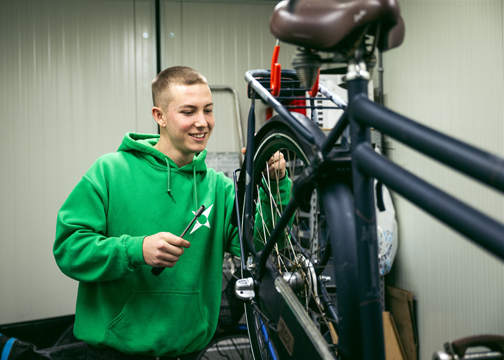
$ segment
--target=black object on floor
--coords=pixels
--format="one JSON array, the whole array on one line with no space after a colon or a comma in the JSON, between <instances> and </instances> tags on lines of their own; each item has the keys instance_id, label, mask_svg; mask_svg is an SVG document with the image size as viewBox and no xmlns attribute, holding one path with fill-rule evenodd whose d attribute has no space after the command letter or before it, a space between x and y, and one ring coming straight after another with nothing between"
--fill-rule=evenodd
<instances>
[{"instance_id":1,"label":"black object on floor","mask_svg":"<svg viewBox=\"0 0 504 360\"><path fill-rule=\"evenodd\" d=\"M0 325L0 358L10 360L86 360L87 344L76 339L73 334L74 315L66 316L32 321L12 324Z\"/></svg>"}]
</instances>

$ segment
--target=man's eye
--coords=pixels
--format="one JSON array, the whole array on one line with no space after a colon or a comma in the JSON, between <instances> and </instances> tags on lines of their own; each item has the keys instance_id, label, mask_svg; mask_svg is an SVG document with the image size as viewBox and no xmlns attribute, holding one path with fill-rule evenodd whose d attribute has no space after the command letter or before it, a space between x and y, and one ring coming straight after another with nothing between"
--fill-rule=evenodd
<instances>
[{"instance_id":1,"label":"man's eye","mask_svg":"<svg viewBox=\"0 0 504 360\"><path fill-rule=\"evenodd\" d=\"M184 111L183 114L186 115L191 115L194 113L191 111Z\"/></svg>"},{"instance_id":2,"label":"man's eye","mask_svg":"<svg viewBox=\"0 0 504 360\"><path fill-rule=\"evenodd\" d=\"M207 109L206 108L205 113L209 113L207 114L213 113L213 109Z\"/></svg>"}]
</instances>

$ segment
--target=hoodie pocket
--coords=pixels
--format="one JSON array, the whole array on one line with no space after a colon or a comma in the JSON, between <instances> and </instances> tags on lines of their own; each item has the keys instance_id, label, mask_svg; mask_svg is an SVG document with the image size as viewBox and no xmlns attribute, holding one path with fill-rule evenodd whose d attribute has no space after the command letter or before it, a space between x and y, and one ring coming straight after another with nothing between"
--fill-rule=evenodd
<instances>
[{"instance_id":1,"label":"hoodie pocket","mask_svg":"<svg viewBox=\"0 0 504 360\"><path fill-rule=\"evenodd\" d=\"M154 356L169 355L175 355L196 350L211 337L210 330L202 309L199 292L163 291L165 292L135 292L129 297L120 314L109 323L106 339L107 345L120 350L125 353L145 354Z\"/></svg>"}]
</instances>

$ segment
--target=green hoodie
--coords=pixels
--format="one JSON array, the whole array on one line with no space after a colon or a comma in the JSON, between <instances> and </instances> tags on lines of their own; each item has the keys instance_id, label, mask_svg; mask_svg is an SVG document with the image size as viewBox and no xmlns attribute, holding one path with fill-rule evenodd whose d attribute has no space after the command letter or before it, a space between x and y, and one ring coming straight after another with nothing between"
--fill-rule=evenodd
<instances>
[{"instance_id":1,"label":"green hoodie","mask_svg":"<svg viewBox=\"0 0 504 360\"><path fill-rule=\"evenodd\" d=\"M210 340L216 328L219 312L222 281L222 268L224 251L240 256L237 230L230 221L234 204L234 189L232 181L222 174L207 168L205 163L206 151L195 155L191 163L180 168L170 159L153 147L160 136L129 133L124 138L118 152L104 155L93 164L71 193L58 213L56 239L54 246L55 259L63 273L79 282L74 331L76 337L96 347L111 347L127 354L141 354L153 356L175 356L196 351L203 348ZM160 276L153 276L143 257L142 246L144 237L160 232L170 232L179 236L192 219L195 211L203 204L207 208L183 238L191 243L173 268L166 268ZM287 202L290 189L290 181L280 181Z\"/></svg>"}]
</instances>

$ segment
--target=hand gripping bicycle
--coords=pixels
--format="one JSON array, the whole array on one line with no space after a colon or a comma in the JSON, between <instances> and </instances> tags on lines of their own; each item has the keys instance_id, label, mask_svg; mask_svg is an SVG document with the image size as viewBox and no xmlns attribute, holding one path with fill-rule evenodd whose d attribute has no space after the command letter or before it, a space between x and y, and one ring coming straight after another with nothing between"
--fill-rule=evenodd
<instances>
[{"instance_id":1,"label":"hand gripping bicycle","mask_svg":"<svg viewBox=\"0 0 504 360\"><path fill-rule=\"evenodd\" d=\"M504 260L504 225L484 215L389 161L373 150L370 141L371 127L504 193L504 160L491 155L426 127L371 102L367 97L368 70L375 65L374 49L384 51L399 46L404 36L404 26L397 3L391 0L313 1L279 2L272 17L270 29L279 40L297 45L300 49L293 62L294 71L282 71L275 65L272 71L254 70L246 73L251 101L245 162L236 183L236 219L241 238L243 278L237 282L236 294L246 301L246 314L252 348L256 359L385 359L378 266L375 193L379 204L382 184L406 198L493 254ZM311 90L322 63L330 66L322 72L345 74L349 103L344 113L327 137L314 122L301 114L290 112L284 104ZM273 180L265 170L272 155L281 150L287 163L287 173L293 184L288 203L279 189L281 180ZM256 97L275 109L278 115L266 122L254 137ZM326 102L341 107L335 96L319 85ZM271 77L275 85L275 97L271 93Z\"/></svg>"}]
</instances>

